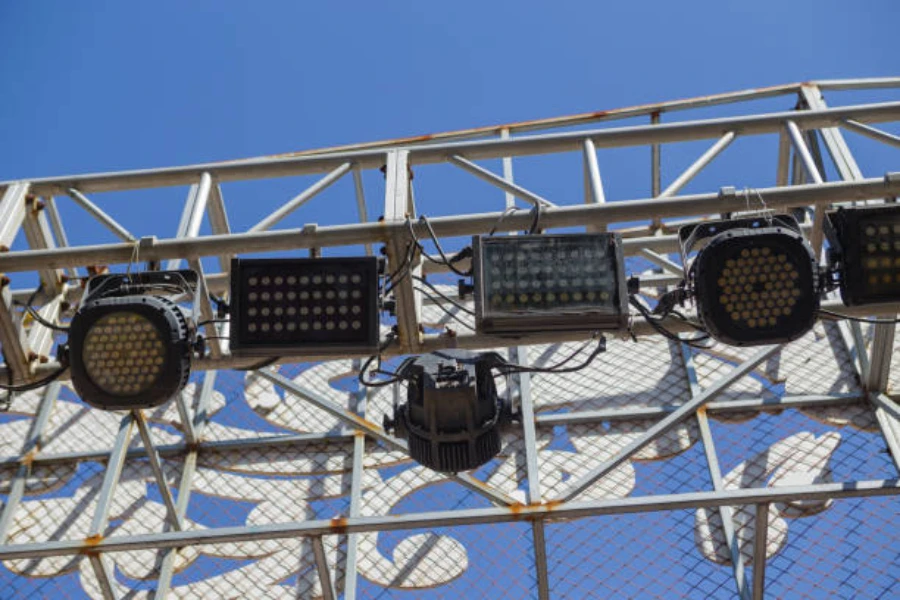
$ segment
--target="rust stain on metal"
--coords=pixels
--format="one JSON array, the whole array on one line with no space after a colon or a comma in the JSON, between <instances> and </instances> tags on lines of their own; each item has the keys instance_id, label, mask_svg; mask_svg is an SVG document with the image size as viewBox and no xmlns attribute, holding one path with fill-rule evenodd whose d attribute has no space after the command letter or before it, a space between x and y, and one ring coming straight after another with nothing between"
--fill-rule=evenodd
<instances>
[{"instance_id":1,"label":"rust stain on metal","mask_svg":"<svg viewBox=\"0 0 900 600\"><path fill-rule=\"evenodd\" d=\"M347 529L348 522L346 518L342 517L336 517L331 519L330 523L330 527L337 533L342 534L346 533Z\"/></svg>"},{"instance_id":2,"label":"rust stain on metal","mask_svg":"<svg viewBox=\"0 0 900 600\"><path fill-rule=\"evenodd\" d=\"M104 538L101 534L94 534L96 535L89 536L84 540L85 544L89 546L94 547L98 545L102 542Z\"/></svg>"},{"instance_id":3,"label":"rust stain on metal","mask_svg":"<svg viewBox=\"0 0 900 600\"><path fill-rule=\"evenodd\" d=\"M696 411L697 414L702 416L706 416L707 412L707 410L706 406L700 406Z\"/></svg>"},{"instance_id":4,"label":"rust stain on metal","mask_svg":"<svg viewBox=\"0 0 900 600\"><path fill-rule=\"evenodd\" d=\"M563 504L565 501L557 499L555 500L548 500L541 505L549 512L551 512Z\"/></svg>"},{"instance_id":5,"label":"rust stain on metal","mask_svg":"<svg viewBox=\"0 0 900 600\"><path fill-rule=\"evenodd\" d=\"M38 452L37 448L34 448L21 457L20 464L28 468L32 466Z\"/></svg>"}]
</instances>

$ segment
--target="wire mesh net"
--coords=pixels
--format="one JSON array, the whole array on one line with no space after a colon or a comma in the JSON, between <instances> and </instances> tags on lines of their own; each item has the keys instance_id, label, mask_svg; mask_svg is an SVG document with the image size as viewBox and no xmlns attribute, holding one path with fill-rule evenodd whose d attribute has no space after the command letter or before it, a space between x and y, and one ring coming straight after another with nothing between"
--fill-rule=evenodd
<instances>
[{"instance_id":1,"label":"wire mesh net","mask_svg":"<svg viewBox=\"0 0 900 600\"><path fill-rule=\"evenodd\" d=\"M838 327L827 323L780 350L714 398L705 420L691 414L657 437L647 432L757 350L716 347L684 353L678 343L609 339L606 352L585 369L571 375L532 373L529 381L536 422L515 424L504 433L501 453L479 469L456 477L437 473L413 462L395 439L353 435L363 415L372 434L406 390L389 387L364 390L356 379L359 361L341 360L285 366L277 370L291 385L278 385L257 372L217 372L209 394L202 393L207 375L195 374L180 400L145 413L165 478L160 483L133 424L121 472L101 523L103 540L143 539L128 551L102 552L100 559L64 552L4 559L0 565L0 596L99 598L106 575L120 595L151 598L162 584L173 598L239 597L314 598L324 596L313 538L278 531L302 524L319 527L330 583L337 595L376 598L538 597L544 564L551 597L736 597L739 581L753 582L756 518L754 505L672 510L663 503L652 511L545 522L542 539L529 519L509 521L511 512L495 508L497 501L552 506L583 484L574 501L592 503L642 501L715 490L760 489L897 478L896 468ZM0 550L48 547L57 542L84 542L96 524L108 462L127 415L90 410L64 385L28 461L21 460L44 398L40 391L18 396L13 411L0 416L0 496L6 539ZM887 597L896 583L900 550L892 526L897 517L897 500L887 497L771 503L766 534L766 589L771 597ZM579 342L522 348L521 359L534 366L554 365L582 347ZM177 551L158 547L175 529L165 503L169 489L188 542ZM235 530L234 542L210 544L190 540L191 533ZM343 526L357 519L380 523L370 531L348 535ZM500 394L520 394L522 381L497 378ZM763 403L736 413L727 404L735 401ZM432 512L450 521L427 527ZM495 518L472 520L484 510L497 510ZM711 446L703 443L703 428L708 421ZM182 412L191 417L192 429L182 423ZM733 548L741 560L736 577ZM534 427L533 447L525 431ZM612 459L617 465L596 475Z\"/></svg>"}]
</instances>

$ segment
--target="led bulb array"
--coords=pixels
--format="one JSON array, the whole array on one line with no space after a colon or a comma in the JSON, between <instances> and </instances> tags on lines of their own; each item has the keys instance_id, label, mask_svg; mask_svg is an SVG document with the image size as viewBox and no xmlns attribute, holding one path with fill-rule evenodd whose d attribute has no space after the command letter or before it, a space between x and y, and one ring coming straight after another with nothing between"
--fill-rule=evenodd
<instances>
[{"instance_id":1,"label":"led bulb array","mask_svg":"<svg viewBox=\"0 0 900 600\"><path fill-rule=\"evenodd\" d=\"M488 237L475 238L473 242L476 258L476 325L483 333L564 329L570 330L617 329L622 325L621 301L625 297L622 259L616 237L611 234L572 234L568 235L537 235L496 238Z\"/></svg>"},{"instance_id":2,"label":"led bulb array","mask_svg":"<svg viewBox=\"0 0 900 600\"><path fill-rule=\"evenodd\" d=\"M290 351L302 354L305 347L313 350L361 347L368 349L377 347L378 316L377 309L377 266L375 257L354 258L298 259L235 259L232 272L232 314L231 349L240 354L277 355Z\"/></svg>"},{"instance_id":3,"label":"led bulb array","mask_svg":"<svg viewBox=\"0 0 900 600\"><path fill-rule=\"evenodd\" d=\"M861 237L862 271L861 276L873 294L895 291L900 281L900 223L888 224L866 219L860 223Z\"/></svg>"},{"instance_id":4,"label":"led bulb array","mask_svg":"<svg viewBox=\"0 0 900 600\"><path fill-rule=\"evenodd\" d=\"M144 391L154 383L162 371L166 349L154 325L141 315L122 311L105 315L91 325L86 335L82 353L87 373L98 386L115 395L132 395Z\"/></svg>"},{"instance_id":5,"label":"led bulb array","mask_svg":"<svg viewBox=\"0 0 900 600\"><path fill-rule=\"evenodd\" d=\"M799 297L803 294L797 284L799 273L795 265L789 261L787 254L773 250L769 247L742 249L737 257L726 259L717 282L720 302L731 320L738 324L752 328L775 327L781 317L789 318Z\"/></svg>"}]
</instances>

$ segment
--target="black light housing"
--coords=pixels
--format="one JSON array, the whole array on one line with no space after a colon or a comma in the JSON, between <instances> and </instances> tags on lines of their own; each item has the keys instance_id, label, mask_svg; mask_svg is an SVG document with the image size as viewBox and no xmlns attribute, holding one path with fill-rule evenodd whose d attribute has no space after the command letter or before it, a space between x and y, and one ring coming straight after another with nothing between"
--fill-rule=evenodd
<instances>
[{"instance_id":1,"label":"black light housing","mask_svg":"<svg viewBox=\"0 0 900 600\"><path fill-rule=\"evenodd\" d=\"M900 301L900 205L852 208L841 208L826 215L826 231L831 248L830 254L834 265L837 269L842 300L845 305L852 306Z\"/></svg>"},{"instance_id":2,"label":"black light housing","mask_svg":"<svg viewBox=\"0 0 900 600\"><path fill-rule=\"evenodd\" d=\"M698 314L710 336L729 345L744 346L783 343L802 337L813 326L819 305L819 274L814 254L793 216L778 216L707 222L682 228L679 233L683 263L689 265L688 284L690 293L696 300ZM690 261L694 250L697 256Z\"/></svg>"},{"instance_id":3,"label":"black light housing","mask_svg":"<svg viewBox=\"0 0 900 600\"><path fill-rule=\"evenodd\" d=\"M106 410L125 410L154 407L165 403L183 388L189 378L196 328L193 318L196 313L197 275L193 270L162 272L150 272L131 275L111 274L95 277L88 283L82 304L71 320L68 341L68 353L72 382L79 396L89 405ZM185 311L170 298L182 294L192 295L195 304L194 311Z\"/></svg>"},{"instance_id":4,"label":"black light housing","mask_svg":"<svg viewBox=\"0 0 900 600\"><path fill-rule=\"evenodd\" d=\"M532 235L473 238L475 290L476 326L479 333L518 333L536 331L588 331L625 329L628 317L626 283L620 235L608 233L586 234Z\"/></svg>"},{"instance_id":5,"label":"black light housing","mask_svg":"<svg viewBox=\"0 0 900 600\"><path fill-rule=\"evenodd\" d=\"M447 350L417 357L405 363L397 373L408 381L407 401L395 407L394 419L385 418L384 429L393 431L408 441L410 455L418 462L438 472L459 472L477 468L495 457L501 450L500 429L512 420L510 402L498 397L491 368L496 363L485 356L464 351Z\"/></svg>"},{"instance_id":6,"label":"black light housing","mask_svg":"<svg viewBox=\"0 0 900 600\"><path fill-rule=\"evenodd\" d=\"M231 309L230 347L233 354L246 356L333 355L354 352L371 354L378 350L379 338L378 284L378 263L375 257L336 258L258 259L233 259L231 267Z\"/></svg>"}]
</instances>

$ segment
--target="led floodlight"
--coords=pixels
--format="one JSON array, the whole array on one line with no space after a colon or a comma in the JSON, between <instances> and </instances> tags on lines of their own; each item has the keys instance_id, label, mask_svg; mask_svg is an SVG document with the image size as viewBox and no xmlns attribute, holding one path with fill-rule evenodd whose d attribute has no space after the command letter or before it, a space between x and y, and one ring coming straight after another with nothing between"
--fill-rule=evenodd
<instances>
[{"instance_id":1,"label":"led floodlight","mask_svg":"<svg viewBox=\"0 0 900 600\"><path fill-rule=\"evenodd\" d=\"M325 355L349 352L372 353L377 351L379 340L378 285L377 260L374 256L353 258L233 259L231 270L231 314L230 345L232 354L266 356L303 355Z\"/></svg>"},{"instance_id":2,"label":"led floodlight","mask_svg":"<svg viewBox=\"0 0 900 600\"><path fill-rule=\"evenodd\" d=\"M494 362L481 355L463 351L446 350L418 357L404 364L398 374L409 381L406 403L395 407L393 421L385 417L385 429L395 431L398 436L408 441L410 455L418 462L438 472L458 472L477 468L495 457L501 450L500 428L511 421L509 402L498 397L491 369Z\"/></svg>"},{"instance_id":3,"label":"led floodlight","mask_svg":"<svg viewBox=\"0 0 900 600\"><path fill-rule=\"evenodd\" d=\"M588 234L533 235L494 237L474 237L473 242L474 258L476 326L479 333L514 333L536 331L576 331L617 330L626 327L628 318L626 285L620 235L608 233Z\"/></svg>"},{"instance_id":4,"label":"led floodlight","mask_svg":"<svg viewBox=\"0 0 900 600\"><path fill-rule=\"evenodd\" d=\"M94 277L88 284L82 305L73 317L69 331L68 346L69 360L73 385L83 400L94 407L111 410L155 407L168 401L184 387L190 374L191 355L196 328L192 316L168 297L184 294L195 295L198 277L194 271L143 272L132 276L115 274Z\"/></svg>"},{"instance_id":5,"label":"led floodlight","mask_svg":"<svg viewBox=\"0 0 900 600\"><path fill-rule=\"evenodd\" d=\"M692 252L698 250L689 268L689 289L696 300L698 314L710 336L723 343L740 346L783 343L800 337L813 326L819 304L818 268L811 248L802 235L796 220L788 216L709 222L682 228L679 233L682 249L683 264L688 265Z\"/></svg>"},{"instance_id":6,"label":"led floodlight","mask_svg":"<svg viewBox=\"0 0 900 600\"><path fill-rule=\"evenodd\" d=\"M900 204L876 207L842 208L826 215L828 224L827 230L833 258L838 268L841 296L844 304L850 306L900 301Z\"/></svg>"}]
</instances>

